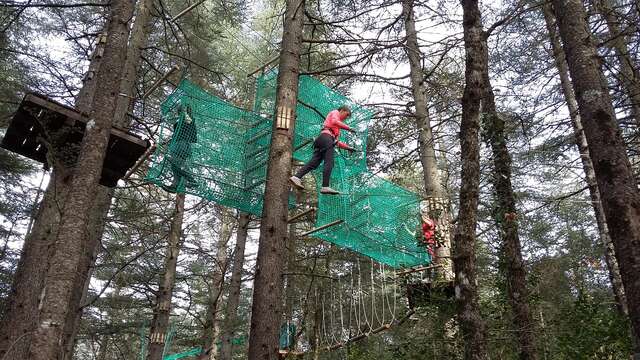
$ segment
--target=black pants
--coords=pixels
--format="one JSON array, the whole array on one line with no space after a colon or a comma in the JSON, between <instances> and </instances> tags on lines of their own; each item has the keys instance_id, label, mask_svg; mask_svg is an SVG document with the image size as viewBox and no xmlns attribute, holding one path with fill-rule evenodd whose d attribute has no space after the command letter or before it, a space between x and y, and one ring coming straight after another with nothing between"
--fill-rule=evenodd
<instances>
[{"instance_id":1,"label":"black pants","mask_svg":"<svg viewBox=\"0 0 640 360\"><path fill-rule=\"evenodd\" d=\"M315 139L313 146L314 150L311 160L304 165L296 174L296 177L301 178L309 172L316 169L323 161L324 163L322 186L324 187L328 187L330 182L331 174L334 163L334 150L335 140L331 135L324 133Z\"/></svg>"},{"instance_id":2,"label":"black pants","mask_svg":"<svg viewBox=\"0 0 640 360\"><path fill-rule=\"evenodd\" d=\"M173 174L173 186L179 186L182 179L184 179L189 182L193 182L194 179L189 170L184 168L187 166L192 155L192 146L191 142L178 140L172 145L170 153L170 158L171 170Z\"/></svg>"}]
</instances>

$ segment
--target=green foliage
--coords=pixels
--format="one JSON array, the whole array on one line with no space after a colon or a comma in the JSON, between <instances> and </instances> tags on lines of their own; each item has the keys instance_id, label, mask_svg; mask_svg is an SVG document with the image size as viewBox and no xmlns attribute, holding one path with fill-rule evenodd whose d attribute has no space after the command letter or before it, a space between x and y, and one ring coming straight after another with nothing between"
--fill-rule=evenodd
<instances>
[{"instance_id":1,"label":"green foliage","mask_svg":"<svg viewBox=\"0 0 640 360\"><path fill-rule=\"evenodd\" d=\"M632 351L629 329L629 321L618 314L613 305L608 294L596 294L596 296L586 295L579 296L574 302L563 305L558 318L563 320L557 325L558 336L550 340L554 346L553 352L557 355L553 359L563 360L620 359L627 358Z\"/></svg>"},{"instance_id":2,"label":"green foliage","mask_svg":"<svg viewBox=\"0 0 640 360\"><path fill-rule=\"evenodd\" d=\"M501 113L520 115L507 118L525 266L529 272L531 311L536 321L536 344L543 360L590 359L625 359L630 352L628 321L617 314L594 221L584 187L578 157L555 73L550 62L546 28L536 7L499 27L489 39L492 76ZM344 216L350 222L315 234L336 244L361 229L352 215L369 214L364 204L388 209L423 191L421 167L417 159L412 97L406 76L406 51L401 45L403 31L397 3L317 0L307 2L304 39L337 39L336 44L303 43L301 63L303 72L320 72L323 81L343 91L364 89L363 81L373 80L359 97L379 111L364 140L345 134L346 141L366 148L367 168L381 171L389 180L413 192L409 194L375 178L378 193L353 192L343 199L304 194L307 202L322 202L319 221L299 224L297 232ZM80 332L77 359L134 359L139 352L139 330L149 318L164 258L164 244L173 207L172 197L154 187L140 185L135 179L117 191L102 243ZM154 29L139 72L138 97L172 65L177 64L211 94L249 109L255 84L245 75L278 54L284 2L206 1L176 22L165 21L194 2L182 0L156 3ZM35 90L70 104L77 91L97 34L101 31L107 6L23 7L10 4L0 9L3 31L0 35L0 128L5 126L25 90ZM458 3L438 1L421 4L416 9L427 91L440 168L451 191L454 215L459 171L458 126L464 73ZM219 224L213 206L200 199L189 198L172 313L180 325L171 353L197 347L212 285L208 276L215 265L212 252ZM455 304L444 297L432 297L422 303L415 317L398 327L331 353L321 353L320 359L460 359L463 340L458 333L445 331L455 316ZM499 270L500 244L496 233L487 181L492 174L483 154L477 257L481 310L489 329L488 345L493 359L517 359L517 346L504 276ZM25 179L33 178L37 167L0 149L0 246L2 253L0 271L0 299L7 295L36 190ZM314 323L307 302L310 274L344 275L345 264L355 261L355 255L309 238L298 239L294 261L288 261L287 271L306 274L292 277L293 318L308 338ZM156 109L166 94L161 89L137 105L134 112L143 120L135 122L134 131L151 137L160 122L165 137L173 130L172 118L162 118ZM246 124L206 130L208 135L227 147L234 144L229 134L269 129L270 119L251 129ZM295 138L296 146L317 134L319 127L312 109L300 105L298 126L309 134ZM251 283L244 280L236 335L246 335L251 307ZM504 17L507 4L486 2L482 10L486 25ZM617 79L609 78L619 114L626 114L627 100ZM618 10L630 11L620 21L633 26L638 21L628 0L621 2ZM631 140L637 131L630 118L620 118L623 133ZM268 92L258 97L273 98L274 78L263 80L258 89ZM391 220L413 230L417 218L407 210L407 219ZM234 193L230 201L246 196L243 186L225 188L224 193ZM210 173L217 183L236 181L226 172ZM259 111L273 115L273 100L264 100ZM434 21L445 26L446 38L439 42ZM380 236L370 231L358 241L370 244ZM309 159L310 145L297 151L297 160ZM617 66L608 55L602 59L612 75ZM596 26L596 34L603 42L607 37L605 26ZM236 346L235 359L246 358L246 347ZM260 208L258 195L248 201L256 214ZM408 194L394 203L385 192ZM363 94L369 89L383 89L382 96ZM339 156L339 166L350 165L348 155ZM366 66L344 65L360 57ZM247 165L230 161L226 166L247 169ZM249 244L247 259L254 259L254 244ZM264 166L260 166L258 179L251 184L264 180ZM243 280L252 279L250 262ZM343 187L343 179L336 175L335 187ZM333 103L316 107L324 114ZM255 164L265 159L264 154L250 159ZM315 101L322 98L309 91L305 93ZM264 138L254 146L268 146ZM639 39L629 36L636 49ZM360 195L368 195L354 206ZM382 222L376 216L368 222Z\"/></svg>"}]
</instances>

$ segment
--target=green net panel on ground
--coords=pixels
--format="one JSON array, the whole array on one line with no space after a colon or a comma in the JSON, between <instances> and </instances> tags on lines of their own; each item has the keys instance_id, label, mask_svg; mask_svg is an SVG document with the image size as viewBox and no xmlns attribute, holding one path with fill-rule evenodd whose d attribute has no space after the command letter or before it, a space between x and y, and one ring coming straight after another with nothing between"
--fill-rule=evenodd
<instances>
[{"instance_id":1,"label":"green net panel on ground","mask_svg":"<svg viewBox=\"0 0 640 360\"><path fill-rule=\"evenodd\" d=\"M257 79L254 112L235 107L212 95L186 80L181 82L177 89L162 105L163 122L147 179L168 190L188 193L259 216L261 214L272 125L269 114L274 114L277 74L271 71ZM370 173L366 165L366 145L368 125L373 113L309 76L301 76L294 139L294 159L305 162L311 158L313 150L312 141L319 135L326 114L342 105L349 105L353 112L347 123L357 130L357 134L343 133L340 140L361 151L352 154L344 151L337 151L330 185L341 192L339 196L319 195L316 227L342 220L340 224L316 232L312 236L352 250L394 267L407 267L430 263L430 256L415 238L420 216L418 195ZM313 172L319 190L322 167Z\"/></svg>"}]
</instances>

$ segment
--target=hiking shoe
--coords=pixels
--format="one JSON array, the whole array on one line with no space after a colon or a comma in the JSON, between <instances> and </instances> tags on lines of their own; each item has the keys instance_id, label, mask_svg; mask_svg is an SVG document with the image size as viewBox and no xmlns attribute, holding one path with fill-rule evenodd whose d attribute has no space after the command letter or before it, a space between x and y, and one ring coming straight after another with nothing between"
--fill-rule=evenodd
<instances>
[{"instance_id":1,"label":"hiking shoe","mask_svg":"<svg viewBox=\"0 0 640 360\"><path fill-rule=\"evenodd\" d=\"M169 185L169 186L163 184L159 186L164 190L170 193L176 193L177 189L177 186L174 184Z\"/></svg>"},{"instance_id":2,"label":"hiking shoe","mask_svg":"<svg viewBox=\"0 0 640 360\"><path fill-rule=\"evenodd\" d=\"M320 191L320 193L324 194L333 195L337 195L341 193L335 190L330 187L322 187Z\"/></svg>"},{"instance_id":3,"label":"hiking shoe","mask_svg":"<svg viewBox=\"0 0 640 360\"><path fill-rule=\"evenodd\" d=\"M302 183L301 179L295 176L291 176L289 180L295 187L299 189L304 190L304 187Z\"/></svg>"}]
</instances>

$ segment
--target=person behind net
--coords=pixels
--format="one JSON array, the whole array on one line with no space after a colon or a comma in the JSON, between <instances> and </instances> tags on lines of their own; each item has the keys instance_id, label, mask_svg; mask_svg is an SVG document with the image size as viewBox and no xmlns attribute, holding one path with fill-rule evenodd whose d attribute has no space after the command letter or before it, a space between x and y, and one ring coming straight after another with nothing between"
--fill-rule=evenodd
<instances>
[{"instance_id":1,"label":"person behind net","mask_svg":"<svg viewBox=\"0 0 640 360\"><path fill-rule=\"evenodd\" d=\"M314 151L311 160L306 163L295 175L290 178L290 182L296 187L300 189L304 189L301 179L309 172L316 169L323 161L324 163L322 186L320 192L324 194L336 195L340 193L330 187L330 180L334 162L334 148L336 145L341 148L351 152L356 150L345 143L338 141L341 129L354 133L357 132L343 122L351 115L351 111L348 106L344 105L335 110L329 112L324 122L322 130L320 134L315 140L313 145Z\"/></svg>"},{"instance_id":2,"label":"person behind net","mask_svg":"<svg viewBox=\"0 0 640 360\"><path fill-rule=\"evenodd\" d=\"M187 181L186 186L194 186L195 180L190 172L185 168L189 161L192 155L192 144L197 142L197 129L195 120L193 118L190 104L186 105L184 113L173 126L174 131L170 141L170 145L169 156L171 169L173 176L172 184L166 190L171 192L175 192L183 179Z\"/></svg>"}]
</instances>

